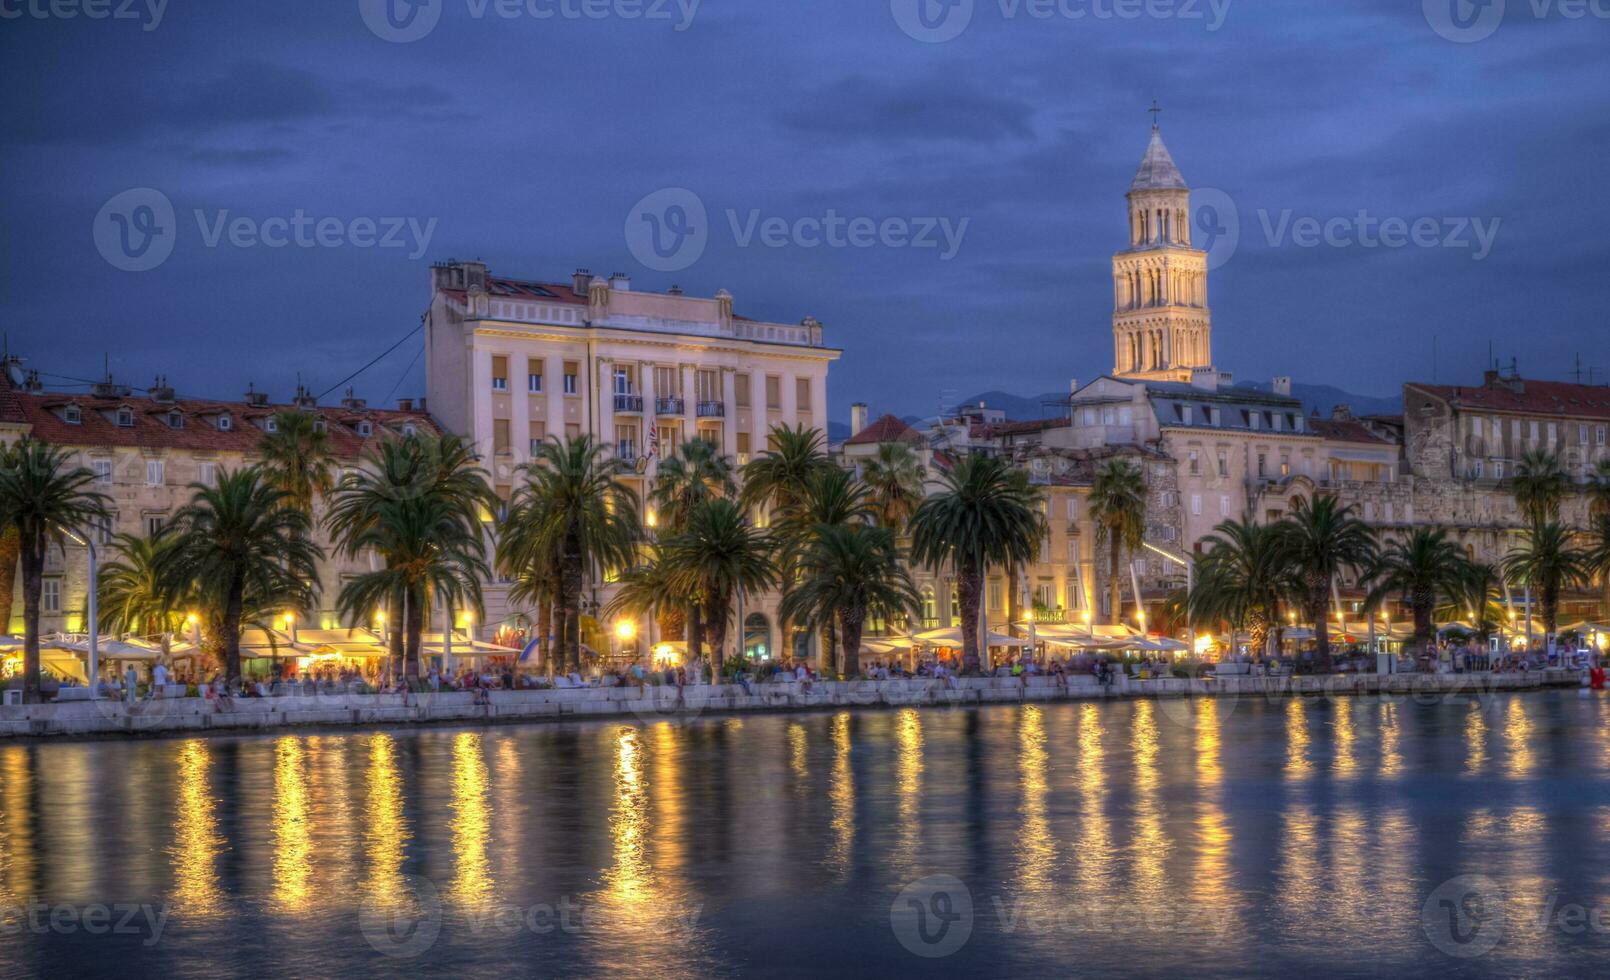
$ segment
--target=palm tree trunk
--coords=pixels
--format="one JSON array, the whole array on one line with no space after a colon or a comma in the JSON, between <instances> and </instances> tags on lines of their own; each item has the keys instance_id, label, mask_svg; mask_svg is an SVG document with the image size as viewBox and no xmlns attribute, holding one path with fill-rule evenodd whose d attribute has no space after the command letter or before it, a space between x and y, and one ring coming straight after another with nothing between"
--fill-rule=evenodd
<instances>
[{"instance_id":1,"label":"palm tree trunk","mask_svg":"<svg viewBox=\"0 0 1610 980\"><path fill-rule=\"evenodd\" d=\"M404 654L404 635L405 625L397 604L393 599L388 612L392 626L388 638L388 684L402 674Z\"/></svg>"},{"instance_id":2,"label":"palm tree trunk","mask_svg":"<svg viewBox=\"0 0 1610 980\"><path fill-rule=\"evenodd\" d=\"M404 679L410 681L416 681L420 678L422 633L424 627L426 596L411 594L408 604L406 630L407 636L404 663Z\"/></svg>"},{"instance_id":3,"label":"palm tree trunk","mask_svg":"<svg viewBox=\"0 0 1610 980\"><path fill-rule=\"evenodd\" d=\"M564 658L567 666L579 672L581 662L580 639L581 600L583 587L583 565L579 542L573 540L567 541L562 572L564 599L566 609L567 629L564 639Z\"/></svg>"},{"instance_id":4,"label":"palm tree trunk","mask_svg":"<svg viewBox=\"0 0 1610 980\"><path fill-rule=\"evenodd\" d=\"M25 703L39 703L41 699L39 680L40 666L40 612L45 543L43 533L31 534L22 552L24 623L23 699Z\"/></svg>"},{"instance_id":5,"label":"palm tree trunk","mask_svg":"<svg viewBox=\"0 0 1610 980\"><path fill-rule=\"evenodd\" d=\"M859 651L865 616L865 608L852 607L840 611L840 630L843 642L842 665L841 675L847 679L860 674Z\"/></svg>"},{"instance_id":6,"label":"palm tree trunk","mask_svg":"<svg viewBox=\"0 0 1610 980\"><path fill-rule=\"evenodd\" d=\"M1330 673L1332 669L1332 653L1326 612L1328 601L1329 583L1320 581L1312 584L1308 611L1314 626L1316 646L1316 665L1323 673Z\"/></svg>"},{"instance_id":7,"label":"palm tree trunk","mask_svg":"<svg viewBox=\"0 0 1610 980\"><path fill-rule=\"evenodd\" d=\"M0 634L9 633L13 601L22 543L19 529L13 523L0 527Z\"/></svg>"},{"instance_id":8,"label":"palm tree trunk","mask_svg":"<svg viewBox=\"0 0 1610 980\"><path fill-rule=\"evenodd\" d=\"M980 610L980 595L983 570L977 560L967 559L958 563L958 598L962 615L964 664L968 658L976 658L986 674L989 670L987 647L981 649L978 633Z\"/></svg>"},{"instance_id":9,"label":"palm tree trunk","mask_svg":"<svg viewBox=\"0 0 1610 980\"><path fill-rule=\"evenodd\" d=\"M1412 593L1411 602L1415 625L1414 642L1417 656L1424 648L1434 634L1433 617L1435 594L1431 589L1417 589Z\"/></svg>"},{"instance_id":10,"label":"palm tree trunk","mask_svg":"<svg viewBox=\"0 0 1610 980\"><path fill-rule=\"evenodd\" d=\"M1110 612L1110 624L1115 626L1122 625L1121 602L1122 576L1120 569L1122 554L1122 542L1116 531L1112 531L1110 545L1110 579L1109 583L1111 607Z\"/></svg>"},{"instance_id":11,"label":"palm tree trunk","mask_svg":"<svg viewBox=\"0 0 1610 980\"><path fill-rule=\"evenodd\" d=\"M225 673L226 688L232 692L240 689L242 682L242 674L240 654L240 627L243 614L243 603L244 583L241 575L237 573L231 583L226 602L223 618Z\"/></svg>"},{"instance_id":12,"label":"palm tree trunk","mask_svg":"<svg viewBox=\"0 0 1610 980\"><path fill-rule=\"evenodd\" d=\"M569 612L569 605L562 590L553 606L553 625L555 641L551 644L548 652L550 676L569 673L564 659L570 619Z\"/></svg>"},{"instance_id":13,"label":"palm tree trunk","mask_svg":"<svg viewBox=\"0 0 1610 980\"><path fill-rule=\"evenodd\" d=\"M834 671L839 672L842 676L843 666L840 655L839 632L831 617L821 628L820 634L824 655L824 666L831 664Z\"/></svg>"},{"instance_id":14,"label":"palm tree trunk","mask_svg":"<svg viewBox=\"0 0 1610 980\"><path fill-rule=\"evenodd\" d=\"M723 665L725 640L726 642L728 610L720 598L712 598L706 609L711 640L712 656L712 683L719 683Z\"/></svg>"},{"instance_id":15,"label":"palm tree trunk","mask_svg":"<svg viewBox=\"0 0 1610 980\"><path fill-rule=\"evenodd\" d=\"M690 608L688 614L687 645L687 659L689 667L701 657L704 639L703 616L699 606L696 602Z\"/></svg>"},{"instance_id":16,"label":"palm tree trunk","mask_svg":"<svg viewBox=\"0 0 1610 980\"><path fill-rule=\"evenodd\" d=\"M536 623L539 663L546 671L550 680L554 677L553 652L551 638L552 616L552 604L549 598L545 596L539 599Z\"/></svg>"},{"instance_id":17,"label":"palm tree trunk","mask_svg":"<svg viewBox=\"0 0 1610 980\"><path fill-rule=\"evenodd\" d=\"M1556 633L1558 620L1559 587L1552 585L1546 585L1541 591L1540 603L1545 629L1545 642Z\"/></svg>"}]
</instances>

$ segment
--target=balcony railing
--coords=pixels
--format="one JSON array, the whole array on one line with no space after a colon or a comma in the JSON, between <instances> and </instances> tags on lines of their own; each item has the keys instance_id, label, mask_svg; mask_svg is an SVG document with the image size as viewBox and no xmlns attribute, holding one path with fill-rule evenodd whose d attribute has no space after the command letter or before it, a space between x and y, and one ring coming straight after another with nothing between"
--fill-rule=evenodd
<instances>
[{"instance_id":1,"label":"balcony railing","mask_svg":"<svg viewBox=\"0 0 1610 980\"><path fill-rule=\"evenodd\" d=\"M656 400L656 411L658 415L667 416L680 416L685 414L685 400L680 397L661 397Z\"/></svg>"},{"instance_id":2,"label":"balcony railing","mask_svg":"<svg viewBox=\"0 0 1610 980\"><path fill-rule=\"evenodd\" d=\"M638 459L639 457L638 447L636 443L631 441L619 441L616 446L618 459L630 461Z\"/></svg>"},{"instance_id":3,"label":"balcony railing","mask_svg":"<svg viewBox=\"0 0 1610 980\"><path fill-rule=\"evenodd\" d=\"M618 413L634 413L641 414L643 407L643 399L641 395L627 394L615 394L614 399L614 411Z\"/></svg>"},{"instance_id":4,"label":"balcony railing","mask_svg":"<svg viewBox=\"0 0 1610 980\"><path fill-rule=\"evenodd\" d=\"M702 401L697 404L697 418L725 418L725 403L718 401Z\"/></svg>"}]
</instances>

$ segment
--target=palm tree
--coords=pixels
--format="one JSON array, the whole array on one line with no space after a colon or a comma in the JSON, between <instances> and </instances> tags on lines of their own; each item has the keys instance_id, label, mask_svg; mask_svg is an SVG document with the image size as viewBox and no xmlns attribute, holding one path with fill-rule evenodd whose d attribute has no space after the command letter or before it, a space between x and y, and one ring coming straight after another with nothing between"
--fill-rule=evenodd
<instances>
[{"instance_id":1,"label":"palm tree","mask_svg":"<svg viewBox=\"0 0 1610 980\"><path fill-rule=\"evenodd\" d=\"M1287 560L1304 583L1303 605L1315 632L1318 669L1328 673L1331 665L1331 649L1326 610L1332 598L1333 585L1339 576L1366 568L1374 561L1377 545L1374 531L1355 515L1354 507L1343 505L1334 495L1324 494L1310 500L1299 498L1289 517L1278 523Z\"/></svg>"},{"instance_id":2,"label":"palm tree","mask_svg":"<svg viewBox=\"0 0 1610 980\"><path fill-rule=\"evenodd\" d=\"M20 562L23 579L24 659L23 698L28 704L40 700L39 682L40 662L39 620L47 549L52 545L65 549L65 537L71 533L87 534L91 523L106 520L108 497L88 489L96 477L88 468L71 466L69 453L26 436L0 455L0 526L15 528L20 544Z\"/></svg>"},{"instance_id":3,"label":"palm tree","mask_svg":"<svg viewBox=\"0 0 1610 980\"><path fill-rule=\"evenodd\" d=\"M924 476L922 466L915 452L906 443L880 443L876 454L865 466L862 479L870 490L880 525L889 528L897 537L902 533L924 497Z\"/></svg>"},{"instance_id":4,"label":"palm tree","mask_svg":"<svg viewBox=\"0 0 1610 980\"><path fill-rule=\"evenodd\" d=\"M346 580L338 598L338 608L349 622L363 622L370 610L387 606L400 595L405 597L403 674L410 682L420 676L420 652L426 612L439 598L450 613L455 609L482 610L481 581L488 577L480 525L466 523L451 501L432 493L382 502L376 510L374 522L342 544L348 554L355 555L369 549L385 557L385 567ZM443 624L444 632L454 627L450 621Z\"/></svg>"},{"instance_id":5,"label":"palm tree","mask_svg":"<svg viewBox=\"0 0 1610 980\"><path fill-rule=\"evenodd\" d=\"M408 677L417 676L419 649L428 607L439 597L451 604L462 599L479 609L479 592L462 585L462 575L479 568L469 559L480 557L483 514L501 506L470 446L457 436L417 436L383 440L365 457L364 466L343 480L332 496L325 524L338 551L351 559L369 551L385 566L347 585L338 601L353 622L365 622L374 610L384 610L398 626L390 631L391 663ZM408 506L409 502L424 500L430 505ZM371 606L359 606L359 598L372 601Z\"/></svg>"},{"instance_id":6,"label":"palm tree","mask_svg":"<svg viewBox=\"0 0 1610 980\"><path fill-rule=\"evenodd\" d=\"M325 554L311 539L312 521L287 492L273 486L260 468L252 467L232 472L220 472L216 486L194 484L192 501L177 512L170 527L163 532L173 540L156 569L164 601L171 606L193 594L216 621L221 635L226 683L233 688L241 683L240 642L243 625L258 616L279 609L304 610L312 605L318 590L318 562Z\"/></svg>"},{"instance_id":7,"label":"palm tree","mask_svg":"<svg viewBox=\"0 0 1610 980\"><path fill-rule=\"evenodd\" d=\"M284 410L272 416L273 430L265 433L259 442L258 451L267 479L273 486L289 495L291 505L311 514L315 496L328 496L335 487L335 458L330 446L328 433L319 427L311 413L300 410Z\"/></svg>"},{"instance_id":8,"label":"palm tree","mask_svg":"<svg viewBox=\"0 0 1610 980\"><path fill-rule=\"evenodd\" d=\"M1594 515L1589 533L1588 558L1591 569L1600 576L1607 594L1604 605L1604 611L1610 615L1610 513L1602 513Z\"/></svg>"},{"instance_id":9,"label":"palm tree","mask_svg":"<svg viewBox=\"0 0 1610 980\"><path fill-rule=\"evenodd\" d=\"M1513 493L1517 506L1533 528L1559 518L1560 504L1570 485L1570 478L1561 465L1557 456L1543 448L1527 452L1517 464L1512 483Z\"/></svg>"},{"instance_id":10,"label":"palm tree","mask_svg":"<svg viewBox=\"0 0 1610 980\"><path fill-rule=\"evenodd\" d=\"M98 624L101 629L145 635L163 635L163 640L179 624L176 610L184 606L169 600L163 587L160 570L176 540L170 533L145 537L121 534L113 540L118 558L101 566L98 573Z\"/></svg>"},{"instance_id":11,"label":"palm tree","mask_svg":"<svg viewBox=\"0 0 1610 980\"><path fill-rule=\"evenodd\" d=\"M1610 617L1610 522L1610 486L1610 458L1598 461L1589 476L1587 491L1589 496L1591 529L1598 544L1597 553L1604 556L1595 563L1601 579L1601 612L1606 617Z\"/></svg>"},{"instance_id":12,"label":"palm tree","mask_svg":"<svg viewBox=\"0 0 1610 980\"><path fill-rule=\"evenodd\" d=\"M839 524L819 526L796 567L800 577L794 589L783 598L778 615L816 627L836 619L841 640L838 673L845 678L859 675L859 649L867 616L915 616L921 600L900 556L893 530L889 527Z\"/></svg>"},{"instance_id":13,"label":"palm tree","mask_svg":"<svg viewBox=\"0 0 1610 980\"><path fill-rule=\"evenodd\" d=\"M18 528L13 524L0 525L0 634L9 633L10 628L12 604L21 549L21 538ZM5 453L5 447L0 447L0 453Z\"/></svg>"},{"instance_id":14,"label":"palm tree","mask_svg":"<svg viewBox=\"0 0 1610 980\"><path fill-rule=\"evenodd\" d=\"M912 518L912 560L937 572L947 564L955 570L962 617L964 657L982 659L978 634L983 581L991 566L1015 567L1035 559L1045 528L1038 491L1029 484L1027 473L996 457L977 455L965 457L941 477L941 490L923 501Z\"/></svg>"},{"instance_id":15,"label":"palm tree","mask_svg":"<svg viewBox=\"0 0 1610 980\"><path fill-rule=\"evenodd\" d=\"M709 499L733 496L737 491L730 459L721 455L716 444L704 439L696 439L686 443L659 463L651 499L658 509L658 522L674 533L685 527L688 513L698 504Z\"/></svg>"},{"instance_id":16,"label":"palm tree","mask_svg":"<svg viewBox=\"0 0 1610 980\"><path fill-rule=\"evenodd\" d=\"M1440 600L1460 594L1468 574L1468 559L1442 528L1418 528L1405 540L1393 540L1382 550L1366 575L1372 587L1366 598L1366 608L1372 612L1389 596L1395 593L1402 595L1412 611L1415 627L1413 644L1422 648L1434 635L1433 613Z\"/></svg>"},{"instance_id":17,"label":"palm tree","mask_svg":"<svg viewBox=\"0 0 1610 980\"><path fill-rule=\"evenodd\" d=\"M776 542L782 579L791 589L798 576L800 562L825 527L867 524L875 517L876 507L869 488L850 473L836 466L819 470L808 478L804 494L784 515L778 526ZM824 663L836 663L838 637L837 622L832 616L819 621L824 648ZM779 618L790 622L780 611Z\"/></svg>"},{"instance_id":18,"label":"palm tree","mask_svg":"<svg viewBox=\"0 0 1610 980\"><path fill-rule=\"evenodd\" d=\"M1556 521L1549 521L1522 532L1518 545L1504 560L1505 573L1527 584L1538 597L1546 634L1551 637L1557 632L1559 599L1563 590L1581 586L1590 580L1592 559L1589 553L1575 544L1575 533Z\"/></svg>"},{"instance_id":19,"label":"palm tree","mask_svg":"<svg viewBox=\"0 0 1610 980\"><path fill-rule=\"evenodd\" d=\"M738 500L744 511L768 510L778 519L783 519L803 501L813 476L836 468L826 453L826 440L821 430L800 425L792 428L780 424L772 427L769 434L769 447L742 468L742 487ZM779 630L781 645L791 656L794 651L793 624L779 614ZM786 568L779 582L785 594L791 584Z\"/></svg>"},{"instance_id":20,"label":"palm tree","mask_svg":"<svg viewBox=\"0 0 1610 980\"><path fill-rule=\"evenodd\" d=\"M1185 602L1196 622L1227 622L1234 632L1246 627L1260 658L1267 652L1269 642L1280 622L1282 605L1295 596L1306 598L1306 583L1298 577L1290 560L1284 530L1279 525L1262 525L1250 519L1223 522L1202 542L1203 554L1195 564L1195 582Z\"/></svg>"},{"instance_id":21,"label":"palm tree","mask_svg":"<svg viewBox=\"0 0 1610 980\"><path fill-rule=\"evenodd\" d=\"M521 467L527 481L516 490L501 529L496 558L499 569L514 578L543 565L550 567L557 585L555 623L560 645L557 658L565 671L579 669L581 602L586 579L610 568L623 569L633 566L641 534L636 497L617 479L624 469L621 462L608 457L604 448L586 434L562 442L556 438L544 443L531 463Z\"/></svg>"},{"instance_id":22,"label":"palm tree","mask_svg":"<svg viewBox=\"0 0 1610 980\"><path fill-rule=\"evenodd\" d=\"M710 633L715 677L720 675L725 649L725 640L735 595L754 596L774 586L777 577L770 557L771 543L765 532L750 526L743 512L734 501L714 498L693 508L684 531L664 543L664 561L668 567L669 587L682 595L698 596L704 619Z\"/></svg>"},{"instance_id":23,"label":"palm tree","mask_svg":"<svg viewBox=\"0 0 1610 980\"><path fill-rule=\"evenodd\" d=\"M640 564L621 573L618 580L616 594L606 608L606 616L652 617L660 623L662 636L674 635L676 631L665 628L673 618L693 604L697 598L678 588L673 576L671 567L665 560L663 550L657 543L647 548L647 554Z\"/></svg>"},{"instance_id":24,"label":"palm tree","mask_svg":"<svg viewBox=\"0 0 1610 980\"><path fill-rule=\"evenodd\" d=\"M1116 459L1107 463L1097 472L1090 494L1090 517L1096 526L1098 543L1104 542L1109 546L1110 570L1110 621L1114 626L1121 623L1122 552L1126 549L1132 552L1139 550L1144 542L1147 494L1144 473L1140 466L1126 459ZM1139 611L1142 598L1137 594L1135 600Z\"/></svg>"},{"instance_id":25,"label":"palm tree","mask_svg":"<svg viewBox=\"0 0 1610 980\"><path fill-rule=\"evenodd\" d=\"M1499 570L1492 565L1471 561L1466 563L1457 589L1447 596L1447 604L1442 614L1448 619L1468 618L1483 646L1503 622L1503 608L1499 601L1502 595L1503 583Z\"/></svg>"}]
</instances>

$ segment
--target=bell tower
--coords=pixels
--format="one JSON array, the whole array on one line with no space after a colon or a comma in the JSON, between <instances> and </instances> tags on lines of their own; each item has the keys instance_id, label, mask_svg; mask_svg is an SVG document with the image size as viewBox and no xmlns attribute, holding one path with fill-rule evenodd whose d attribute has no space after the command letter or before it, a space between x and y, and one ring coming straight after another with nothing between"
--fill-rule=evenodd
<instances>
[{"instance_id":1,"label":"bell tower","mask_svg":"<svg viewBox=\"0 0 1610 980\"><path fill-rule=\"evenodd\" d=\"M1145 380L1191 381L1193 369L1212 366L1211 319L1207 297L1207 253L1191 246L1190 191L1164 143L1155 120L1147 149L1128 193L1129 247L1115 255L1113 262L1115 297L1114 317L1115 376Z\"/></svg>"}]
</instances>

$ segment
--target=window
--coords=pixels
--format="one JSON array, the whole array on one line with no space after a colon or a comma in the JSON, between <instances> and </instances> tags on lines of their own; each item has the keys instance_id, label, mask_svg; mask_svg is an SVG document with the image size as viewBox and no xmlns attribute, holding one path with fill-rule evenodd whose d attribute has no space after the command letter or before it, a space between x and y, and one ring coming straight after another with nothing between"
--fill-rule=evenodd
<instances>
[{"instance_id":1,"label":"window","mask_svg":"<svg viewBox=\"0 0 1610 980\"><path fill-rule=\"evenodd\" d=\"M510 420L506 419L494 419L493 424L493 449L495 455L508 455L511 451L510 441L511 437Z\"/></svg>"},{"instance_id":2,"label":"window","mask_svg":"<svg viewBox=\"0 0 1610 980\"><path fill-rule=\"evenodd\" d=\"M491 385L493 391L508 391L508 358L504 356L492 356L492 374Z\"/></svg>"},{"instance_id":3,"label":"window","mask_svg":"<svg viewBox=\"0 0 1610 980\"><path fill-rule=\"evenodd\" d=\"M613 390L615 395L630 395L635 394L635 377L631 365L619 365L614 368L613 375Z\"/></svg>"},{"instance_id":4,"label":"window","mask_svg":"<svg viewBox=\"0 0 1610 980\"><path fill-rule=\"evenodd\" d=\"M1585 424L1578 424L1578 443L1584 445L1588 444L1589 440L1589 427Z\"/></svg>"},{"instance_id":5,"label":"window","mask_svg":"<svg viewBox=\"0 0 1610 980\"><path fill-rule=\"evenodd\" d=\"M402 432L405 437L412 437L416 435L417 431L416 425L410 422L411 423L405 423L402 427Z\"/></svg>"},{"instance_id":6,"label":"window","mask_svg":"<svg viewBox=\"0 0 1610 980\"><path fill-rule=\"evenodd\" d=\"M126 407L122 407L117 410L116 417L116 424L120 427L132 427L134 424L134 414L132 408Z\"/></svg>"},{"instance_id":7,"label":"window","mask_svg":"<svg viewBox=\"0 0 1610 980\"><path fill-rule=\"evenodd\" d=\"M935 589L930 585L924 585L921 591L922 616L925 624L933 624L937 618Z\"/></svg>"},{"instance_id":8,"label":"window","mask_svg":"<svg viewBox=\"0 0 1610 980\"><path fill-rule=\"evenodd\" d=\"M1256 473L1261 479L1267 475L1267 458L1265 453L1257 453Z\"/></svg>"},{"instance_id":9,"label":"window","mask_svg":"<svg viewBox=\"0 0 1610 980\"><path fill-rule=\"evenodd\" d=\"M81 424L81 409L76 404L65 408L63 413L64 421L68 424L77 425Z\"/></svg>"},{"instance_id":10,"label":"window","mask_svg":"<svg viewBox=\"0 0 1610 980\"><path fill-rule=\"evenodd\" d=\"M769 410L781 409L781 398L780 394L781 380L779 376L766 376L765 381L766 405Z\"/></svg>"},{"instance_id":11,"label":"window","mask_svg":"<svg viewBox=\"0 0 1610 980\"><path fill-rule=\"evenodd\" d=\"M540 421L531 421L529 425L529 447L530 455L534 457L539 453L546 438L545 423Z\"/></svg>"},{"instance_id":12,"label":"window","mask_svg":"<svg viewBox=\"0 0 1610 980\"><path fill-rule=\"evenodd\" d=\"M1249 427L1254 430L1258 430L1261 425L1261 413L1253 412L1247 415Z\"/></svg>"},{"instance_id":13,"label":"window","mask_svg":"<svg viewBox=\"0 0 1610 980\"><path fill-rule=\"evenodd\" d=\"M1199 516L1201 513L1201 495L1194 493L1191 497L1191 512L1193 516Z\"/></svg>"},{"instance_id":14,"label":"window","mask_svg":"<svg viewBox=\"0 0 1610 980\"><path fill-rule=\"evenodd\" d=\"M952 623L960 623L961 615L959 596L959 586L954 582L950 584L949 592L950 600L950 618Z\"/></svg>"},{"instance_id":15,"label":"window","mask_svg":"<svg viewBox=\"0 0 1610 980\"><path fill-rule=\"evenodd\" d=\"M1228 495L1221 495L1219 499L1219 513L1221 518L1226 518L1230 516L1230 499Z\"/></svg>"},{"instance_id":16,"label":"window","mask_svg":"<svg viewBox=\"0 0 1610 980\"><path fill-rule=\"evenodd\" d=\"M1501 442L1502 438L1502 420L1498 418L1492 418L1490 427L1492 440L1496 443Z\"/></svg>"},{"instance_id":17,"label":"window","mask_svg":"<svg viewBox=\"0 0 1610 980\"><path fill-rule=\"evenodd\" d=\"M1598 446L1605 446L1607 439L1607 426L1596 426L1595 435L1595 441Z\"/></svg>"},{"instance_id":18,"label":"window","mask_svg":"<svg viewBox=\"0 0 1610 980\"><path fill-rule=\"evenodd\" d=\"M1219 477L1224 478L1228 477L1228 453L1221 449L1217 454L1217 464Z\"/></svg>"},{"instance_id":19,"label":"window","mask_svg":"<svg viewBox=\"0 0 1610 980\"><path fill-rule=\"evenodd\" d=\"M365 438L372 436L373 432L373 427L372 422L365 420L357 424L356 430L359 435Z\"/></svg>"},{"instance_id":20,"label":"window","mask_svg":"<svg viewBox=\"0 0 1610 980\"><path fill-rule=\"evenodd\" d=\"M165 522L164 516L159 514L147 514L145 518L146 535L149 537L157 535L163 529Z\"/></svg>"},{"instance_id":21,"label":"window","mask_svg":"<svg viewBox=\"0 0 1610 980\"><path fill-rule=\"evenodd\" d=\"M320 418L313 421L313 430L317 433L323 433L327 432L327 424L325 420Z\"/></svg>"},{"instance_id":22,"label":"window","mask_svg":"<svg viewBox=\"0 0 1610 980\"><path fill-rule=\"evenodd\" d=\"M151 486L159 486L165 483L165 466L163 460L146 460L146 485Z\"/></svg>"},{"instance_id":23,"label":"window","mask_svg":"<svg viewBox=\"0 0 1610 980\"><path fill-rule=\"evenodd\" d=\"M198 482L210 487L216 485L216 463L211 461L204 461L199 464Z\"/></svg>"},{"instance_id":24,"label":"window","mask_svg":"<svg viewBox=\"0 0 1610 980\"><path fill-rule=\"evenodd\" d=\"M270 433L277 433L279 429L277 418L270 416L264 420L263 427L264 431Z\"/></svg>"},{"instance_id":25,"label":"window","mask_svg":"<svg viewBox=\"0 0 1610 980\"><path fill-rule=\"evenodd\" d=\"M749 461L751 452L751 438L748 432L739 431L736 435L737 451L737 461L741 466Z\"/></svg>"},{"instance_id":26,"label":"window","mask_svg":"<svg viewBox=\"0 0 1610 980\"><path fill-rule=\"evenodd\" d=\"M1503 461L1494 461L1494 471L1493 475L1495 480L1503 480L1505 470Z\"/></svg>"},{"instance_id":27,"label":"window","mask_svg":"<svg viewBox=\"0 0 1610 980\"><path fill-rule=\"evenodd\" d=\"M99 484L108 484L112 483L113 463L111 459L93 459L92 464L92 470L95 476L95 482Z\"/></svg>"},{"instance_id":28,"label":"window","mask_svg":"<svg viewBox=\"0 0 1610 980\"><path fill-rule=\"evenodd\" d=\"M1473 462L1471 473L1472 477L1479 480L1483 477L1484 465L1482 460L1478 459Z\"/></svg>"},{"instance_id":29,"label":"window","mask_svg":"<svg viewBox=\"0 0 1610 980\"><path fill-rule=\"evenodd\" d=\"M724 399L719 370L700 369L695 374L695 393L697 401L701 403L721 403Z\"/></svg>"},{"instance_id":30,"label":"window","mask_svg":"<svg viewBox=\"0 0 1610 980\"><path fill-rule=\"evenodd\" d=\"M617 427L616 435L617 439L617 454L620 459L627 460L634 460L639 457L638 427L634 424L622 424Z\"/></svg>"},{"instance_id":31,"label":"window","mask_svg":"<svg viewBox=\"0 0 1610 980\"><path fill-rule=\"evenodd\" d=\"M170 428L175 429L182 429L184 425L184 420L182 415L179 411L175 410L169 412L167 419Z\"/></svg>"},{"instance_id":32,"label":"window","mask_svg":"<svg viewBox=\"0 0 1610 980\"><path fill-rule=\"evenodd\" d=\"M1556 422L1549 422L1547 425L1547 440L1550 445L1557 443L1558 439L1558 427Z\"/></svg>"},{"instance_id":33,"label":"window","mask_svg":"<svg viewBox=\"0 0 1610 980\"><path fill-rule=\"evenodd\" d=\"M1280 464L1280 473L1283 477L1291 475L1291 467L1289 455L1282 454Z\"/></svg>"},{"instance_id":34,"label":"window","mask_svg":"<svg viewBox=\"0 0 1610 980\"><path fill-rule=\"evenodd\" d=\"M562 382L563 395L574 396L578 394L578 365L574 362L564 362Z\"/></svg>"},{"instance_id":35,"label":"window","mask_svg":"<svg viewBox=\"0 0 1610 980\"><path fill-rule=\"evenodd\" d=\"M535 394L540 394L543 390L544 362L539 359L528 359L528 393Z\"/></svg>"},{"instance_id":36,"label":"window","mask_svg":"<svg viewBox=\"0 0 1610 980\"><path fill-rule=\"evenodd\" d=\"M988 608L992 610L999 610L1004 609L1003 598L1004 600L1004 592L1002 582L996 578L989 581L988 592Z\"/></svg>"},{"instance_id":37,"label":"window","mask_svg":"<svg viewBox=\"0 0 1610 980\"><path fill-rule=\"evenodd\" d=\"M1529 423L1529 439L1534 442L1539 439L1540 431L1540 427L1538 422L1534 420Z\"/></svg>"},{"instance_id":38,"label":"window","mask_svg":"<svg viewBox=\"0 0 1610 980\"><path fill-rule=\"evenodd\" d=\"M220 431L231 431L233 426L232 419L229 415L221 415L218 420L217 426Z\"/></svg>"},{"instance_id":39,"label":"window","mask_svg":"<svg viewBox=\"0 0 1610 980\"><path fill-rule=\"evenodd\" d=\"M1066 519L1071 522L1078 520L1078 503L1077 499L1073 497L1066 498Z\"/></svg>"},{"instance_id":40,"label":"window","mask_svg":"<svg viewBox=\"0 0 1610 980\"><path fill-rule=\"evenodd\" d=\"M96 543L103 546L111 544L113 539L113 528L114 518L110 515L93 519L91 525L93 532L93 537Z\"/></svg>"},{"instance_id":41,"label":"window","mask_svg":"<svg viewBox=\"0 0 1610 980\"><path fill-rule=\"evenodd\" d=\"M751 408L751 379L748 374L735 374L735 398L736 406L742 408Z\"/></svg>"},{"instance_id":42,"label":"window","mask_svg":"<svg viewBox=\"0 0 1610 980\"><path fill-rule=\"evenodd\" d=\"M810 382L809 378L796 378L796 406L799 411L810 411L812 407Z\"/></svg>"},{"instance_id":43,"label":"window","mask_svg":"<svg viewBox=\"0 0 1610 980\"><path fill-rule=\"evenodd\" d=\"M1194 476L1199 475L1200 471L1200 465L1199 454L1195 449L1188 453L1189 469L1190 474Z\"/></svg>"},{"instance_id":44,"label":"window","mask_svg":"<svg viewBox=\"0 0 1610 980\"><path fill-rule=\"evenodd\" d=\"M59 614L62 606L61 595L61 578L44 578L42 582L41 604L40 611L45 614Z\"/></svg>"}]
</instances>

